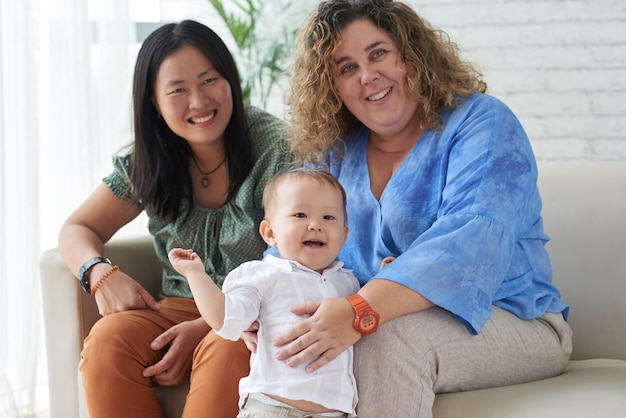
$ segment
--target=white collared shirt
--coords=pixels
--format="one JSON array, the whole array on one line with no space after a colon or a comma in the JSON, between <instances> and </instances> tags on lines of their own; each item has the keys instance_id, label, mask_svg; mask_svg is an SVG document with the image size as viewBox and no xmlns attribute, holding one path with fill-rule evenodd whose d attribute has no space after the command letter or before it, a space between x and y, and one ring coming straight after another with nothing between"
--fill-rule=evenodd
<instances>
[{"instance_id":1,"label":"white collared shirt","mask_svg":"<svg viewBox=\"0 0 626 418\"><path fill-rule=\"evenodd\" d=\"M216 334L231 340L238 340L242 332L248 328L253 321L258 320L260 324L257 352L251 359L251 370L249 375L241 380L239 385L240 403L250 393L265 393L295 400L306 400L320 404L328 408L354 415L357 399L356 384L353 372L353 353L351 347L331 362L312 373L303 370L307 363L294 367L289 367L282 361L278 361L275 356L279 349L272 344L275 338L306 317L291 314L290 308L305 301L336 297L347 297L357 292L359 288L358 281L350 270L342 268L343 263L336 261L320 274L296 262L267 255L263 261L249 261L234 270L225 278L223 290L226 297L224 326Z\"/></svg>"}]
</instances>

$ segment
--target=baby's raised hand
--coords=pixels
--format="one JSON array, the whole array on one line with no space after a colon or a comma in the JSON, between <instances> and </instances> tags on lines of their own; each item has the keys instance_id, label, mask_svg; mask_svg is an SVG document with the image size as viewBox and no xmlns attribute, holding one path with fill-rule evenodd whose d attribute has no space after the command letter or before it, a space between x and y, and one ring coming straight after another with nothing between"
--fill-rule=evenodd
<instances>
[{"instance_id":1,"label":"baby's raised hand","mask_svg":"<svg viewBox=\"0 0 626 418\"><path fill-rule=\"evenodd\" d=\"M172 265L177 272L183 275L187 276L190 271L199 268L204 272L204 268L203 263L199 256L191 249L174 248L169 252L168 257Z\"/></svg>"}]
</instances>

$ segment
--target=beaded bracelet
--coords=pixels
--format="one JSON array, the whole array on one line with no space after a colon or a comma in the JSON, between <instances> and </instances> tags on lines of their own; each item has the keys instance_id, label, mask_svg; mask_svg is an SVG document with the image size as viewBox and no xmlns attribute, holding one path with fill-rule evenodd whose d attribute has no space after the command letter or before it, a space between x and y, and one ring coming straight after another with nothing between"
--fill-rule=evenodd
<instances>
[{"instance_id":1,"label":"beaded bracelet","mask_svg":"<svg viewBox=\"0 0 626 418\"><path fill-rule=\"evenodd\" d=\"M112 276L115 272L120 271L119 265L118 267L117 265L112 267L112 269L105 273L97 282L92 288L91 291L91 295L94 296L99 288L101 287L105 280Z\"/></svg>"}]
</instances>

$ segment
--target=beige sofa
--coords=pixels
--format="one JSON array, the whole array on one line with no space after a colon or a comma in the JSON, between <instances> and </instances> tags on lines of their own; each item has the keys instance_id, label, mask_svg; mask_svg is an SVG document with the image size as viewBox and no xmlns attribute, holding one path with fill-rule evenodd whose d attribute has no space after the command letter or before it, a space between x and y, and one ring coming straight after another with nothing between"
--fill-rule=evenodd
<instances>
[{"instance_id":1,"label":"beige sofa","mask_svg":"<svg viewBox=\"0 0 626 418\"><path fill-rule=\"evenodd\" d=\"M482 418L626 417L626 161L604 162L578 161L544 161L539 163L539 185L543 197L545 230L552 238L547 247L552 257L555 282L561 290L565 301L571 305L569 321L574 331L574 351L568 367L562 375L533 383L437 396L434 409L434 418ZM56 250L52 249L43 254L40 260L51 400L51 418L87 417L82 400L78 363L82 340L98 316L92 297L81 291L77 280L66 268ZM147 237L111 241L106 247L106 254L153 293L157 292L160 273L150 241ZM179 417L187 387L182 385L175 388L159 388L159 395L167 411L166 418ZM385 396L383 387L380 396Z\"/></svg>"}]
</instances>

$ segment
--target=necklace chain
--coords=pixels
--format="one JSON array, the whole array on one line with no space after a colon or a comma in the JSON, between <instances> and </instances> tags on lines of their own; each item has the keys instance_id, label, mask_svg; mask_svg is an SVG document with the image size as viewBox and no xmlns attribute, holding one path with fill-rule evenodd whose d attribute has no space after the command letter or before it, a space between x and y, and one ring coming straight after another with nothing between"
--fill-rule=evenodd
<instances>
[{"instance_id":1,"label":"necklace chain","mask_svg":"<svg viewBox=\"0 0 626 418\"><path fill-rule=\"evenodd\" d=\"M192 159L198 171L202 176L201 183L202 187L204 188L208 187L209 183L208 177L219 169L225 162L226 161L226 157L213 169L206 173L203 172L194 156L192 154Z\"/></svg>"}]
</instances>

